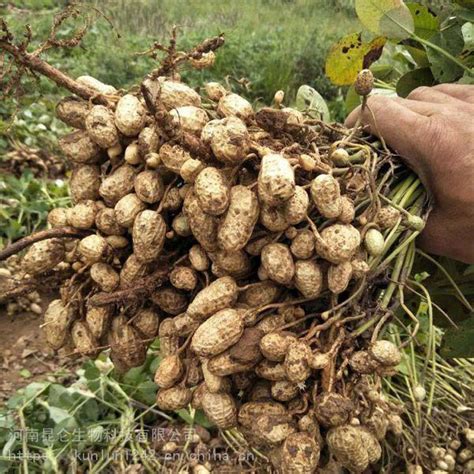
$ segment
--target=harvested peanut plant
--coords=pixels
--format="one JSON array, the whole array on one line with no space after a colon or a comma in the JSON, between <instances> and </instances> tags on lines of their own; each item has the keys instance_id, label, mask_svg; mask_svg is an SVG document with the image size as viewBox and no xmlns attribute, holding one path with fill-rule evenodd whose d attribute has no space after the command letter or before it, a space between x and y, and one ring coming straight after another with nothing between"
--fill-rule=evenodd
<instances>
[{"instance_id":1,"label":"harvested peanut plant","mask_svg":"<svg viewBox=\"0 0 474 474\"><path fill-rule=\"evenodd\" d=\"M137 87L125 92L87 75L73 79L27 51L28 42L17 44L4 23L0 47L20 72L42 73L73 93L57 105L57 116L74 130L59 141L74 170L69 182L73 207L53 209L48 218L51 229L24 239L0 252L2 259L26 249L22 262L23 279L40 281L60 267L63 275L59 298L51 302L45 314L43 328L52 347L92 357L106 348L119 372L144 364L148 346L159 336L162 361L156 373L157 405L162 410L201 409L231 443L248 446L286 472L328 472L337 465L358 473L379 462L382 442L389 432L402 433L401 407L381 395L382 378L394 373L401 358L398 346L381 335L397 307L405 307L403 293L415 256L414 240L422 229L430 205L420 182L381 142L358 128L351 130L315 119L304 111L284 106L281 92L274 106L255 110L250 102L217 83L205 83L199 92L180 81L179 66L211 67L224 36L208 39L186 53L177 50L174 32L169 46L155 44L149 53L165 52L163 61ZM365 70L356 89L367 98L373 81ZM59 46L53 34L47 47ZM415 333L399 344L407 345Z\"/></svg>"}]
</instances>

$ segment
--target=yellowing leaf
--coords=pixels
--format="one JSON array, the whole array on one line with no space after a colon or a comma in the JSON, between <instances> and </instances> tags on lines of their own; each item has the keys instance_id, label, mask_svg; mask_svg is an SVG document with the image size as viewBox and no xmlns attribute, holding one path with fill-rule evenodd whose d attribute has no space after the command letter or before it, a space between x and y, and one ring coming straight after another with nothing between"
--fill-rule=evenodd
<instances>
[{"instance_id":1,"label":"yellowing leaf","mask_svg":"<svg viewBox=\"0 0 474 474\"><path fill-rule=\"evenodd\" d=\"M360 20L368 29L374 33L388 37L388 38L401 40L407 38L413 33L415 28L413 18L409 10L402 0L356 0L355 4L356 12Z\"/></svg>"},{"instance_id":2,"label":"yellowing leaf","mask_svg":"<svg viewBox=\"0 0 474 474\"><path fill-rule=\"evenodd\" d=\"M379 58L381 54L386 41L383 37L376 38L369 43L362 42L360 33L354 33L343 38L338 42L332 46L326 59L325 72L329 79L336 85L351 85L355 80L359 71L370 66L375 61Z\"/></svg>"}]
</instances>

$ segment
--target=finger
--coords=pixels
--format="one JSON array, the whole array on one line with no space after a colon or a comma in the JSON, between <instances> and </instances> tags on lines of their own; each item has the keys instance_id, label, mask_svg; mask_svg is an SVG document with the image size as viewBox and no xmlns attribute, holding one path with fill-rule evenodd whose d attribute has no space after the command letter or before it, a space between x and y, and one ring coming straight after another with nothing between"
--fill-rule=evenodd
<instances>
[{"instance_id":1,"label":"finger","mask_svg":"<svg viewBox=\"0 0 474 474\"><path fill-rule=\"evenodd\" d=\"M435 89L443 93L458 99L467 103L474 104L474 85L450 84L441 84L433 87Z\"/></svg>"},{"instance_id":2,"label":"finger","mask_svg":"<svg viewBox=\"0 0 474 474\"><path fill-rule=\"evenodd\" d=\"M407 99L415 101L420 101L427 102L435 104L447 104L456 106L460 107L465 106L465 102L464 102L433 87L428 87L424 86L414 89L407 97Z\"/></svg>"},{"instance_id":3,"label":"finger","mask_svg":"<svg viewBox=\"0 0 474 474\"><path fill-rule=\"evenodd\" d=\"M420 136L427 125L427 117L417 113L402 105L398 101L388 97L380 96L373 96L368 99L367 105L362 116L362 123L367 124L370 132L384 139L388 146L406 159L415 169L419 168L415 161L415 154L418 154L418 145L420 141ZM349 127L354 126L360 114L361 108L357 107L347 118L345 124Z\"/></svg>"},{"instance_id":4,"label":"finger","mask_svg":"<svg viewBox=\"0 0 474 474\"><path fill-rule=\"evenodd\" d=\"M394 100L401 105L418 114L428 117L430 117L436 114L446 113L446 108L444 105L436 103L419 101L415 100L406 99L398 97L394 97L393 100Z\"/></svg>"}]
</instances>

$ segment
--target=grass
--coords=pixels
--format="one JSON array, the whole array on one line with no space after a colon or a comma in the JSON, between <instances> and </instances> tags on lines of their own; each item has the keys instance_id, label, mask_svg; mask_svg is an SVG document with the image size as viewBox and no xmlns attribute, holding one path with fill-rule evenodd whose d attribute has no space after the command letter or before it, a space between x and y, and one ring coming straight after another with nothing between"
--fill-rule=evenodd
<instances>
[{"instance_id":1,"label":"grass","mask_svg":"<svg viewBox=\"0 0 474 474\"><path fill-rule=\"evenodd\" d=\"M135 56L134 53L145 50L155 41L166 41L173 25L178 25L180 34L178 45L185 48L204 38L225 32L227 42L218 55L215 67L205 72L184 71L183 76L195 86L208 79L219 80L229 77L239 79L245 76L251 83L246 95L252 99L269 102L276 90L282 89L293 99L296 89L303 84L311 85L330 101L338 96L338 89L330 84L323 72L325 56L330 45L343 34L356 28L356 20L349 8L341 6L335 1L309 0L244 0L237 2L229 0L216 1L158 0L140 0L132 2L124 0L89 0L110 19L119 34L119 39L105 20L101 20L91 28L83 43L83 48L50 53L46 56L56 65L64 68L73 76L88 73L108 83L121 87L127 87L141 79L153 64L150 59ZM30 22L37 38L46 38L52 14L51 1L14 2L28 10L9 10L4 17L19 32L24 23ZM40 92L58 94L57 90L41 81Z\"/></svg>"}]
</instances>

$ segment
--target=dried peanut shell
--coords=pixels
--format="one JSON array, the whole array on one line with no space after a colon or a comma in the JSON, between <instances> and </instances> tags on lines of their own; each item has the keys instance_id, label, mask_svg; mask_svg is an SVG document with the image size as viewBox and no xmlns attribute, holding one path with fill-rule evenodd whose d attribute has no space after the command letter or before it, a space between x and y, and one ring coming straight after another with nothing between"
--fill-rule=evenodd
<instances>
[{"instance_id":1,"label":"dried peanut shell","mask_svg":"<svg viewBox=\"0 0 474 474\"><path fill-rule=\"evenodd\" d=\"M231 188L230 195L230 199L229 206L221 224L220 224L217 237L220 248L229 252L243 249L248 242L251 236L259 214L259 207L257 197L253 191L244 186L238 185Z\"/></svg>"},{"instance_id":2,"label":"dried peanut shell","mask_svg":"<svg viewBox=\"0 0 474 474\"><path fill-rule=\"evenodd\" d=\"M266 271L270 279L282 285L288 285L291 281L295 273L295 265L288 246L284 244L276 243L267 244L262 250L261 255L261 262L263 267Z\"/></svg>"},{"instance_id":3,"label":"dried peanut shell","mask_svg":"<svg viewBox=\"0 0 474 474\"><path fill-rule=\"evenodd\" d=\"M101 185L99 168L94 165L83 165L74 169L69 182L69 186L72 199L75 204L86 200L91 200L96 201L99 197L99 190Z\"/></svg>"},{"instance_id":4,"label":"dried peanut shell","mask_svg":"<svg viewBox=\"0 0 474 474\"><path fill-rule=\"evenodd\" d=\"M191 347L194 352L201 356L207 357L216 355L224 351L239 340L244 330L244 324L240 313L233 309L224 309L219 311L202 323L195 332L191 341Z\"/></svg>"},{"instance_id":5,"label":"dried peanut shell","mask_svg":"<svg viewBox=\"0 0 474 474\"><path fill-rule=\"evenodd\" d=\"M226 308L229 308L237 301L238 289L235 281L232 277L227 276L219 278L198 293L187 309L187 314L193 319L202 321L219 311Z\"/></svg>"}]
</instances>

